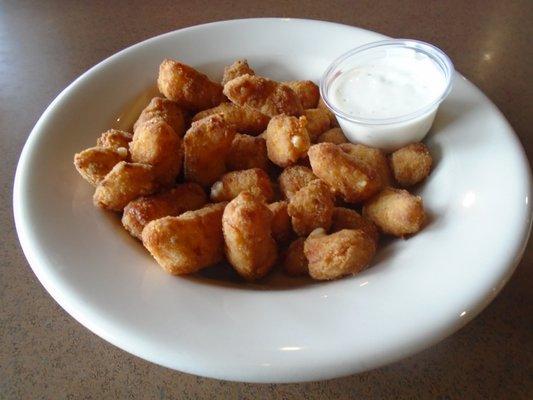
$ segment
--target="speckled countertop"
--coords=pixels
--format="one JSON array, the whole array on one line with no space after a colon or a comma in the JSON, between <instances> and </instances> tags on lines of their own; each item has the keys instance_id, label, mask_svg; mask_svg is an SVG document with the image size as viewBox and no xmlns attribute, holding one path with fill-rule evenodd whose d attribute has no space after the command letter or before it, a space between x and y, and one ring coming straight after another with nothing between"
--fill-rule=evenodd
<instances>
[{"instance_id":1,"label":"speckled countertop","mask_svg":"<svg viewBox=\"0 0 533 400\"><path fill-rule=\"evenodd\" d=\"M533 399L533 247L528 245L524 258L511 280L492 304L462 330L426 351L395 364L359 375L323 382L280 385L241 384L202 378L165 369L123 352L91 333L63 311L45 291L31 271L19 247L12 216L12 187L15 168L22 147L32 127L45 108L64 87L85 70L121 49L157 34L205 22L236 18L268 16L296 17L329 20L370 29L395 37L416 38L434 43L446 51L454 61L457 69L479 86L500 108L517 132L529 156L533 156L533 61L531 47L533 36L533 1L460 1L265 1L225 1L117 1L113 2L95 1L0 1L0 290L0 399L104 399L108 398L253 399L367 399L419 398L442 399Z\"/></svg>"}]
</instances>

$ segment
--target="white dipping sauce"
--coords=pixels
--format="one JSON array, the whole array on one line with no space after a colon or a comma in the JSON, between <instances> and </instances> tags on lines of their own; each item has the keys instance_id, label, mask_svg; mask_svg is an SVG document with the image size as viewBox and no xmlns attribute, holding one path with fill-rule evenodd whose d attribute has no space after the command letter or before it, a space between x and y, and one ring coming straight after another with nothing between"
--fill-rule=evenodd
<instances>
[{"instance_id":1,"label":"white dipping sauce","mask_svg":"<svg viewBox=\"0 0 533 400\"><path fill-rule=\"evenodd\" d=\"M321 94L326 104L335 114L342 130L349 141L379 148L390 153L410 143L421 141L431 128L440 104L448 94L451 88L454 71L452 62L441 50L429 44L415 40L401 39L388 39L364 45L351 50L333 61L325 72L321 82Z\"/></svg>"},{"instance_id":2,"label":"white dipping sauce","mask_svg":"<svg viewBox=\"0 0 533 400\"><path fill-rule=\"evenodd\" d=\"M398 117L415 112L430 104L441 95L446 85L446 80L440 68L427 55L403 49L402 51L388 51L384 57L372 59L342 73L333 82L329 92L331 101L336 107L355 118L373 119L390 118Z\"/></svg>"}]
</instances>

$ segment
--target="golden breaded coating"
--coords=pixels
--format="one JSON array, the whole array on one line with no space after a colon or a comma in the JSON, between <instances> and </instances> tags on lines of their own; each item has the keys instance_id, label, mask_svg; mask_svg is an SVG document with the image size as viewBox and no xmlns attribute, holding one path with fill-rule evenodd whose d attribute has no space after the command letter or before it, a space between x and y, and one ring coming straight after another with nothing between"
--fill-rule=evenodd
<instances>
[{"instance_id":1,"label":"golden breaded coating","mask_svg":"<svg viewBox=\"0 0 533 400\"><path fill-rule=\"evenodd\" d=\"M269 167L269 161L267 153L266 140L261 137L255 137L243 134L236 134L231 146L229 153L226 160L226 168L231 171L255 168L260 168L267 171Z\"/></svg>"},{"instance_id":2,"label":"golden breaded coating","mask_svg":"<svg viewBox=\"0 0 533 400\"><path fill-rule=\"evenodd\" d=\"M286 199L291 199L295 193L304 187L310 182L318 178L312 171L312 170L304 166L297 165L295 166L288 167L283 170L278 179L280 189Z\"/></svg>"},{"instance_id":3,"label":"golden breaded coating","mask_svg":"<svg viewBox=\"0 0 533 400\"><path fill-rule=\"evenodd\" d=\"M184 162L185 180L196 182L205 187L210 186L220 178L226 171L226 159L229 152L236 133L233 127L226 122L223 116L217 114L202 119L193 123L184 138L184 151L185 157Z\"/></svg>"},{"instance_id":4,"label":"golden breaded coating","mask_svg":"<svg viewBox=\"0 0 533 400\"><path fill-rule=\"evenodd\" d=\"M279 201L267 205L271 211L273 215L271 227L272 229L272 235L277 243L285 243L293 234L291 222L290 218L287 211L288 204L287 201Z\"/></svg>"},{"instance_id":5,"label":"golden breaded coating","mask_svg":"<svg viewBox=\"0 0 533 400\"><path fill-rule=\"evenodd\" d=\"M225 67L223 75L222 84L223 86L228 82L240 76L248 74L249 75L255 75L254 70L250 68L246 59L242 59L236 61L230 65Z\"/></svg>"},{"instance_id":6,"label":"golden breaded coating","mask_svg":"<svg viewBox=\"0 0 533 400\"><path fill-rule=\"evenodd\" d=\"M333 195L327 184L317 179L308 184L290 198L287 211L291 219L293 230L300 236L306 236L311 233L314 229L319 228L330 229L334 206L334 202Z\"/></svg>"},{"instance_id":7,"label":"golden breaded coating","mask_svg":"<svg viewBox=\"0 0 533 400\"><path fill-rule=\"evenodd\" d=\"M232 102L242 106L246 105L258 110L267 116L272 117L281 114L301 116L303 110L302 106L295 92L287 86L266 78L247 74L238 77L226 83L223 92Z\"/></svg>"},{"instance_id":8,"label":"golden breaded coating","mask_svg":"<svg viewBox=\"0 0 533 400\"><path fill-rule=\"evenodd\" d=\"M215 82L210 81L208 77L191 67L173 60L167 59L161 63L159 70L158 87L160 92L167 98L175 102L180 106L192 110L202 110L216 106L226 100L222 92L222 85Z\"/></svg>"},{"instance_id":9,"label":"golden breaded coating","mask_svg":"<svg viewBox=\"0 0 533 400\"><path fill-rule=\"evenodd\" d=\"M253 169L235 171L227 173L218 181L214 183L211 189L211 199L213 202L228 201L233 199L238 196L241 192L247 192L267 202L272 201L274 194L271 182L269 177L263 169L257 168L251 168Z\"/></svg>"},{"instance_id":10,"label":"golden breaded coating","mask_svg":"<svg viewBox=\"0 0 533 400\"><path fill-rule=\"evenodd\" d=\"M412 195L408 191L389 187L383 190L367 202L363 208L363 215L375 223L382 232L401 237L415 233L421 230L425 222L426 217L421 197Z\"/></svg>"},{"instance_id":11,"label":"golden breaded coating","mask_svg":"<svg viewBox=\"0 0 533 400\"><path fill-rule=\"evenodd\" d=\"M262 200L247 192L243 192L229 203L224 212L222 219L223 232L225 241L225 249L226 257L237 273L247 280L255 280L263 277L272 269L277 257L277 246L272 236L271 227L272 213Z\"/></svg>"},{"instance_id":12,"label":"golden breaded coating","mask_svg":"<svg viewBox=\"0 0 533 400\"><path fill-rule=\"evenodd\" d=\"M390 162L394 177L398 184L404 187L412 186L424 180L430 174L432 163L432 158L428 148L422 143L413 143L393 152L390 157Z\"/></svg>"},{"instance_id":13,"label":"golden breaded coating","mask_svg":"<svg viewBox=\"0 0 533 400\"><path fill-rule=\"evenodd\" d=\"M355 274L361 271L368 266L374 255L376 250L376 243L371 239L361 230L346 229L327 235L323 229L317 229L305 240L304 247L304 252L308 261L308 267L310 276L314 279L319 280L327 280L336 279L346 275Z\"/></svg>"},{"instance_id":14,"label":"golden breaded coating","mask_svg":"<svg viewBox=\"0 0 533 400\"><path fill-rule=\"evenodd\" d=\"M154 195L137 198L129 203L124 209L122 220L124 226L132 236L141 239L142 230L149 222L167 216L177 216L187 211L195 210L204 206L207 201L207 196L201 187L195 183L185 183L177 186L171 189Z\"/></svg>"},{"instance_id":15,"label":"golden breaded coating","mask_svg":"<svg viewBox=\"0 0 533 400\"><path fill-rule=\"evenodd\" d=\"M321 134L317 139L317 143L325 143L323 142L333 143L338 145L344 143L348 143L348 141L340 127L336 127L328 130Z\"/></svg>"},{"instance_id":16,"label":"golden breaded coating","mask_svg":"<svg viewBox=\"0 0 533 400\"><path fill-rule=\"evenodd\" d=\"M281 167L285 167L295 164L299 158L305 157L310 145L310 139L306 127L307 122L305 116L300 118L284 115L279 115L271 119L268 125L266 133L266 140L268 157L272 162Z\"/></svg>"},{"instance_id":17,"label":"golden breaded coating","mask_svg":"<svg viewBox=\"0 0 533 400\"><path fill-rule=\"evenodd\" d=\"M235 130L239 132L254 135L258 135L266 129L270 118L253 108L246 106L240 106L236 104L225 102L215 107L200 112L195 115L192 120L193 122L214 114L222 114L228 124L234 125Z\"/></svg>"},{"instance_id":18,"label":"golden breaded coating","mask_svg":"<svg viewBox=\"0 0 533 400\"><path fill-rule=\"evenodd\" d=\"M309 109L316 108L318 104L320 98L320 94L319 87L313 82L308 80L306 81L288 81L283 83L291 88L295 92L299 99L301 104L304 109Z\"/></svg>"},{"instance_id":19,"label":"golden breaded coating","mask_svg":"<svg viewBox=\"0 0 533 400\"><path fill-rule=\"evenodd\" d=\"M101 135L97 140L97 147L102 147L117 150L121 148L128 149L133 136L131 133L124 131L115 129L111 129L101 134Z\"/></svg>"},{"instance_id":20,"label":"golden breaded coating","mask_svg":"<svg viewBox=\"0 0 533 400\"><path fill-rule=\"evenodd\" d=\"M338 146L346 153L365 163L379 175L383 187L391 185L391 172L387 158L383 152L379 149L366 146L361 144L343 143Z\"/></svg>"},{"instance_id":21,"label":"golden breaded coating","mask_svg":"<svg viewBox=\"0 0 533 400\"><path fill-rule=\"evenodd\" d=\"M328 184L335 192L343 197L346 202L355 203L366 200L376 193L381 189L381 180L375 171L370 168L364 163L349 155L342 151L340 147L331 143L322 143L311 146L308 153L313 172L318 177Z\"/></svg>"},{"instance_id":22,"label":"golden breaded coating","mask_svg":"<svg viewBox=\"0 0 533 400\"><path fill-rule=\"evenodd\" d=\"M291 243L288 248L285 252L282 266L285 273L290 276L297 276L308 275L309 271L308 266L308 261L305 255L304 250L304 246L305 238L298 238Z\"/></svg>"},{"instance_id":23,"label":"golden breaded coating","mask_svg":"<svg viewBox=\"0 0 533 400\"><path fill-rule=\"evenodd\" d=\"M113 168L97 186L93 198L94 205L101 208L116 211L122 211L129 202L141 196L145 196L154 193L158 188L154 171L154 167L150 165L137 163L130 163L122 161L113 167Z\"/></svg>"},{"instance_id":24,"label":"golden breaded coating","mask_svg":"<svg viewBox=\"0 0 533 400\"><path fill-rule=\"evenodd\" d=\"M362 216L356 211L352 209L341 207L335 207L332 219L331 231L334 232L346 229L355 229L353 230L361 229L373 240L377 243L379 239L379 233L375 224Z\"/></svg>"},{"instance_id":25,"label":"golden breaded coating","mask_svg":"<svg viewBox=\"0 0 533 400\"><path fill-rule=\"evenodd\" d=\"M177 217L170 216L154 220L147 224L142 232L142 240L144 245L164 270L173 275L180 275L194 273L201 269L222 262L224 255L224 241L222 233L222 216L226 203L209 204L201 209L186 212Z\"/></svg>"},{"instance_id":26,"label":"golden breaded coating","mask_svg":"<svg viewBox=\"0 0 533 400\"><path fill-rule=\"evenodd\" d=\"M184 110L176 103L165 98L159 97L154 97L142 111L133 128L134 133L142 124L155 118L161 118L182 138L186 129L185 114Z\"/></svg>"},{"instance_id":27,"label":"golden breaded coating","mask_svg":"<svg viewBox=\"0 0 533 400\"><path fill-rule=\"evenodd\" d=\"M163 184L170 184L174 181L181 170L183 155L183 141L170 125L165 122L162 118L154 118L138 126L129 145L132 161L135 162L149 164L154 166L154 171L159 181Z\"/></svg>"},{"instance_id":28,"label":"golden breaded coating","mask_svg":"<svg viewBox=\"0 0 533 400\"><path fill-rule=\"evenodd\" d=\"M330 128L330 120L327 112L323 109L317 108L312 109L308 109L304 110L303 114L307 119L307 124L306 126L311 142L316 142L319 136Z\"/></svg>"},{"instance_id":29,"label":"golden breaded coating","mask_svg":"<svg viewBox=\"0 0 533 400\"><path fill-rule=\"evenodd\" d=\"M74 165L82 177L94 186L101 182L104 178L112 169L118 163L127 159L128 153L126 149L116 150L111 148L97 147L92 147L74 155Z\"/></svg>"},{"instance_id":30,"label":"golden breaded coating","mask_svg":"<svg viewBox=\"0 0 533 400\"><path fill-rule=\"evenodd\" d=\"M329 109L321 97L318 102L317 108L324 109L327 113L330 119L330 126L333 127L338 127L339 125L336 117L334 113Z\"/></svg>"}]
</instances>

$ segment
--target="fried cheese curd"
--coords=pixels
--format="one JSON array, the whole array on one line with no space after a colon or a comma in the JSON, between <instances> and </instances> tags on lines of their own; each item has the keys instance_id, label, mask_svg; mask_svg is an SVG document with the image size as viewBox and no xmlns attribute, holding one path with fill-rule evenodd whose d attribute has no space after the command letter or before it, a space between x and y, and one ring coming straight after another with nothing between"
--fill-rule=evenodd
<instances>
[{"instance_id":1,"label":"fried cheese curd","mask_svg":"<svg viewBox=\"0 0 533 400\"><path fill-rule=\"evenodd\" d=\"M348 141L341 129L342 128L336 127L328 130L324 132L317 138L316 142L319 143L325 143L323 142L333 143L338 145L344 143L348 143Z\"/></svg>"},{"instance_id":2,"label":"fried cheese curd","mask_svg":"<svg viewBox=\"0 0 533 400\"><path fill-rule=\"evenodd\" d=\"M395 180L400 186L405 187L412 186L424 180L430 174L432 163L432 158L428 148L422 143L413 143L397 150L390 155L390 163Z\"/></svg>"},{"instance_id":3,"label":"fried cheese curd","mask_svg":"<svg viewBox=\"0 0 533 400\"><path fill-rule=\"evenodd\" d=\"M282 114L298 116L302 114L303 109L299 99L295 92L289 87L278 82L262 77L254 75L246 74L231 80L225 84L223 92L232 102L241 106L249 106L270 117Z\"/></svg>"},{"instance_id":4,"label":"fried cheese curd","mask_svg":"<svg viewBox=\"0 0 533 400\"><path fill-rule=\"evenodd\" d=\"M249 75L255 75L254 71L248 64L247 59L242 59L236 61L224 69L223 78L221 82L223 86L228 82L240 76L248 74Z\"/></svg>"},{"instance_id":5,"label":"fried cheese curd","mask_svg":"<svg viewBox=\"0 0 533 400\"><path fill-rule=\"evenodd\" d=\"M333 127L338 127L339 125L336 117L334 113L329 109L321 97L318 102L317 108L318 108L322 109L326 111L330 119L330 126Z\"/></svg>"},{"instance_id":6,"label":"fried cheese curd","mask_svg":"<svg viewBox=\"0 0 533 400\"><path fill-rule=\"evenodd\" d=\"M110 130L103 132L97 140L97 147L109 148L110 149L118 150L121 148L128 149L133 136L130 132L128 132L116 129L110 129Z\"/></svg>"},{"instance_id":7,"label":"fried cheese curd","mask_svg":"<svg viewBox=\"0 0 533 400\"><path fill-rule=\"evenodd\" d=\"M225 68L221 84L211 81L206 75L183 63L166 59L159 67L158 87L163 97L153 97L140 114L130 132L114 129L103 132L93 146L74 155L74 164L81 176L95 187L93 202L96 207L121 213L122 225L134 237L139 239L163 269L173 275L191 274L226 260L243 279L250 281L259 280L271 271L276 261L288 276L308 276L316 280L329 280L360 272L369 265L376 251L380 234L404 237L417 233L425 226L426 215L421 197L391 186L408 187L423 181L431 171L432 159L428 148L422 142L408 145L387 156L379 149L350 143L339 126L335 116L320 97L318 86L309 80L279 82L257 75L245 59L240 59ZM352 208L363 206L361 213Z\"/></svg>"},{"instance_id":8,"label":"fried cheese curd","mask_svg":"<svg viewBox=\"0 0 533 400\"><path fill-rule=\"evenodd\" d=\"M423 203L421 197L410 194L407 190L397 189L387 187L367 202L365 204L363 208L363 216L368 219L374 222L383 233L392 235L402 237L416 233L423 228L426 218Z\"/></svg>"},{"instance_id":9,"label":"fried cheese curd","mask_svg":"<svg viewBox=\"0 0 533 400\"><path fill-rule=\"evenodd\" d=\"M225 243L225 253L228 260L238 274L245 279L251 281L264 277L272 268L277 258L277 245L272 236L271 224L272 220L272 213L265 203L260 199L247 192L243 192L229 203L225 208L222 219L222 224Z\"/></svg>"},{"instance_id":10,"label":"fried cheese curd","mask_svg":"<svg viewBox=\"0 0 533 400\"><path fill-rule=\"evenodd\" d=\"M176 133L174 129L161 118L157 117L149 120L137 127L129 146L132 161L139 163L143 163L152 165L157 178L162 184L167 185L174 182L182 167L183 155L183 139Z\"/></svg>"},{"instance_id":11,"label":"fried cheese curd","mask_svg":"<svg viewBox=\"0 0 533 400\"><path fill-rule=\"evenodd\" d=\"M236 133L233 127L227 123L222 115L216 114L211 116L207 117L193 123L191 127L184 136L184 168L186 180L198 183L203 187L210 186L220 178L226 171L226 158L230 151L232 143Z\"/></svg>"},{"instance_id":12,"label":"fried cheese curd","mask_svg":"<svg viewBox=\"0 0 533 400\"><path fill-rule=\"evenodd\" d=\"M323 109L317 108L312 109L308 109L304 110L303 114L307 120L307 124L306 126L311 142L316 142L319 136L330 128L330 120L327 112Z\"/></svg>"},{"instance_id":13,"label":"fried cheese curd","mask_svg":"<svg viewBox=\"0 0 533 400\"><path fill-rule=\"evenodd\" d=\"M333 195L327 184L318 179L312 181L293 195L289 201L287 210L290 217L294 232L300 236L308 236L315 228L323 228L326 230L330 229L334 207L334 202Z\"/></svg>"},{"instance_id":14,"label":"fried cheese curd","mask_svg":"<svg viewBox=\"0 0 533 400\"><path fill-rule=\"evenodd\" d=\"M304 187L309 183L318 178L312 171L312 170L304 166L298 165L294 166L288 167L283 170L278 179L280 189L283 195L287 199L291 199L294 194Z\"/></svg>"},{"instance_id":15,"label":"fried cheese curd","mask_svg":"<svg viewBox=\"0 0 533 400\"><path fill-rule=\"evenodd\" d=\"M310 276L314 279L319 280L330 280L339 278L346 275L355 274L361 271L368 266L375 254L376 250L376 243L362 230L345 229L328 235L324 229L319 228L310 234L304 243L304 253L308 261L308 268Z\"/></svg>"},{"instance_id":16,"label":"fried cheese curd","mask_svg":"<svg viewBox=\"0 0 533 400\"><path fill-rule=\"evenodd\" d=\"M381 189L381 180L376 172L364 163L346 153L337 145L330 143L322 143L311 146L308 153L313 173L319 178L325 182L348 203L357 203L366 200L376 193Z\"/></svg>"},{"instance_id":17,"label":"fried cheese curd","mask_svg":"<svg viewBox=\"0 0 533 400\"><path fill-rule=\"evenodd\" d=\"M260 198L267 203L273 200L274 193L270 179L266 172L262 169L258 168L251 168L253 169L235 171L224 174L219 181L215 182L211 188L211 200L214 202L228 201L233 199L238 196L241 192L248 192L253 195Z\"/></svg>"},{"instance_id":18,"label":"fried cheese curd","mask_svg":"<svg viewBox=\"0 0 533 400\"><path fill-rule=\"evenodd\" d=\"M160 118L166 122L180 137L183 137L186 130L186 115L184 111L177 103L162 97L154 97L142 111L136 122L134 123L133 130L134 132L145 123L155 118Z\"/></svg>"},{"instance_id":19,"label":"fried cheese curd","mask_svg":"<svg viewBox=\"0 0 533 400\"><path fill-rule=\"evenodd\" d=\"M118 163L127 159L128 155L128 151L124 148L115 149L106 147L92 147L75 154L74 159L74 164L77 170L84 179L94 186L98 185L113 168Z\"/></svg>"},{"instance_id":20,"label":"fried cheese curd","mask_svg":"<svg viewBox=\"0 0 533 400\"><path fill-rule=\"evenodd\" d=\"M317 107L320 97L319 87L313 82L308 80L301 81L287 81L282 83L289 87L295 92L299 99L301 104L304 109L312 109Z\"/></svg>"},{"instance_id":21,"label":"fried cheese curd","mask_svg":"<svg viewBox=\"0 0 533 400\"><path fill-rule=\"evenodd\" d=\"M343 143L338 146L346 153L352 156L366 164L377 173L381 180L381 184L383 187L391 185L391 172L387 158L383 152L379 149L366 146L361 144Z\"/></svg>"},{"instance_id":22,"label":"fried cheese curd","mask_svg":"<svg viewBox=\"0 0 533 400\"><path fill-rule=\"evenodd\" d=\"M301 158L305 157L310 146L310 139L306 128L307 122L306 117L296 117L284 115L280 115L272 118L268 125L265 137L266 141L268 158L275 164L281 167L285 167L295 164Z\"/></svg>"},{"instance_id":23,"label":"fried cheese curd","mask_svg":"<svg viewBox=\"0 0 533 400\"><path fill-rule=\"evenodd\" d=\"M214 114L222 114L227 122L228 123L233 125L236 131L254 136L263 132L266 128L270 119L270 118L257 110L248 106L242 106L228 102L219 104L218 106L200 112L195 115L192 120L193 122Z\"/></svg>"},{"instance_id":24,"label":"fried cheese curd","mask_svg":"<svg viewBox=\"0 0 533 400\"><path fill-rule=\"evenodd\" d=\"M308 266L308 261L306 255L305 257L304 248L305 238L300 237L292 242L284 253L284 256L282 266L285 273L290 276L297 276L308 275L309 271Z\"/></svg>"},{"instance_id":25,"label":"fried cheese curd","mask_svg":"<svg viewBox=\"0 0 533 400\"><path fill-rule=\"evenodd\" d=\"M293 234L290 216L289 216L287 211L288 205L288 201L278 201L267 205L272 213L273 217L271 226L272 230L272 235L278 244L283 244L287 242Z\"/></svg>"},{"instance_id":26,"label":"fried cheese curd","mask_svg":"<svg viewBox=\"0 0 533 400\"><path fill-rule=\"evenodd\" d=\"M145 226L142 232L142 242L161 267L167 272L173 275L180 275L193 273L222 261L224 256L224 239L222 233L222 214L227 203L208 204L202 208L192 211L188 211L178 216L169 216L151 221Z\"/></svg>"},{"instance_id":27,"label":"fried cheese curd","mask_svg":"<svg viewBox=\"0 0 533 400\"><path fill-rule=\"evenodd\" d=\"M228 170L233 171L254 168L260 168L266 171L269 169L269 161L267 152L266 141L264 138L241 134L236 134L232 142L230 150L226 160L226 166Z\"/></svg>"},{"instance_id":28,"label":"fried cheese curd","mask_svg":"<svg viewBox=\"0 0 533 400\"><path fill-rule=\"evenodd\" d=\"M124 210L122 218L122 224L131 235L141 240L142 229L151 221L168 216L177 216L187 211L195 210L204 206L207 202L207 197L203 189L197 183L186 183L175 186L175 187L153 195L140 197L128 203Z\"/></svg>"},{"instance_id":29,"label":"fried cheese curd","mask_svg":"<svg viewBox=\"0 0 533 400\"><path fill-rule=\"evenodd\" d=\"M368 219L362 216L355 210L343 207L335 207L333 212L331 230L333 232L339 231L345 229L353 229L355 230L360 229L366 233L373 241L377 243L379 239L379 233L375 224Z\"/></svg>"},{"instance_id":30,"label":"fried cheese curd","mask_svg":"<svg viewBox=\"0 0 533 400\"><path fill-rule=\"evenodd\" d=\"M132 163L121 161L112 168L112 169L97 186L93 198L94 205L101 208L114 211L122 211L129 202L139 197L154 193L158 188L154 167L150 165L138 163Z\"/></svg>"},{"instance_id":31,"label":"fried cheese curd","mask_svg":"<svg viewBox=\"0 0 533 400\"><path fill-rule=\"evenodd\" d=\"M200 72L189 66L173 60L167 59L161 63L157 82L159 90L166 98L175 102L180 106L190 110L202 110L214 107L227 100L222 92L223 87L218 83L211 81L207 76Z\"/></svg>"}]
</instances>

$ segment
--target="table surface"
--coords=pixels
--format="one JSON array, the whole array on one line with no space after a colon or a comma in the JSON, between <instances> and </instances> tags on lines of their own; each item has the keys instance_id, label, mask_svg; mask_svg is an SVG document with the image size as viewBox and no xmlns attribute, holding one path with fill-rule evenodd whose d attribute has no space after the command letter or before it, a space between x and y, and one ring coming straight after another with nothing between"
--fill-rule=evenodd
<instances>
[{"instance_id":1,"label":"table surface","mask_svg":"<svg viewBox=\"0 0 533 400\"><path fill-rule=\"evenodd\" d=\"M255 2L246 1L182 1L178 2L148 1L46 1L0 1L0 218L2 237L0 246L0 398L88 398L158 398L206 399L216 398L305 398L309 399L388 398L480 399L501 398L533 398L533 248L529 244L521 263L511 280L491 305L463 329L432 348L395 364L362 374L328 381L300 384L266 385L225 382L180 373L157 366L119 350L90 332L64 312L44 290L30 269L18 243L12 216L12 186L16 164L23 145L36 120L56 95L83 71L121 49L155 35L192 25L226 19L273 16L321 19L362 27L395 37L415 38L434 43L450 55L458 70L480 87L500 108L517 132L529 156L533 155L533 97L531 43L533 36L533 1L402 1L269 1Z\"/></svg>"}]
</instances>

